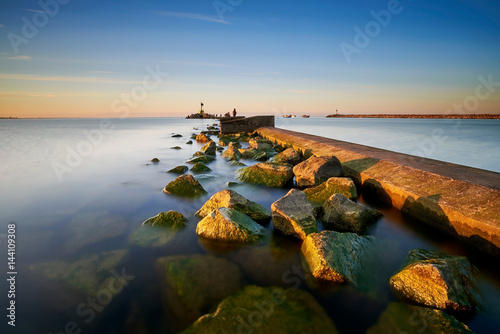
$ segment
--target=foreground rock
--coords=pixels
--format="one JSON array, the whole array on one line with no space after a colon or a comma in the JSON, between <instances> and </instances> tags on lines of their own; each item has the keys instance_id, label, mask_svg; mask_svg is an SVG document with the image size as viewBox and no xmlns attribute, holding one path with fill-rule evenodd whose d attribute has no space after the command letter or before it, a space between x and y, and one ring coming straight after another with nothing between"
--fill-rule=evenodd
<instances>
[{"instance_id":1,"label":"foreground rock","mask_svg":"<svg viewBox=\"0 0 500 334\"><path fill-rule=\"evenodd\" d=\"M322 205L334 194L342 194L350 200L355 201L357 200L357 194L356 187L354 183L351 178L336 177L332 177L325 182L313 188L309 188L304 190L307 196L308 200L316 203Z\"/></svg>"},{"instance_id":2,"label":"foreground rock","mask_svg":"<svg viewBox=\"0 0 500 334\"><path fill-rule=\"evenodd\" d=\"M363 232L373 223L383 215L376 210L350 200L343 195L339 194L333 194L323 205L323 220L324 226L330 229L341 231L359 233Z\"/></svg>"},{"instance_id":3,"label":"foreground rock","mask_svg":"<svg viewBox=\"0 0 500 334\"><path fill-rule=\"evenodd\" d=\"M266 288L254 286L248 286L228 297L219 304L215 312L206 315L200 318L182 333L186 334L197 333L226 333L230 331L236 333L303 333L307 334L320 333L326 333L333 334L338 333L333 323L324 310L308 292L301 290L286 289L275 287Z\"/></svg>"},{"instance_id":4,"label":"foreground rock","mask_svg":"<svg viewBox=\"0 0 500 334\"><path fill-rule=\"evenodd\" d=\"M208 155L215 155L216 153L216 149L217 147L214 141L210 140L208 143L201 148L201 152L202 152Z\"/></svg>"},{"instance_id":5,"label":"foreground rock","mask_svg":"<svg viewBox=\"0 0 500 334\"><path fill-rule=\"evenodd\" d=\"M289 183L293 177L292 167L260 163L249 167L240 169L236 172L237 178L243 181L251 183L259 184L271 187L282 187Z\"/></svg>"},{"instance_id":6,"label":"foreground rock","mask_svg":"<svg viewBox=\"0 0 500 334\"><path fill-rule=\"evenodd\" d=\"M318 232L312 206L307 201L305 193L296 189L291 189L285 196L273 203L271 207L272 211L273 225L275 229L286 235L289 235L304 240L309 234Z\"/></svg>"},{"instance_id":7,"label":"foreground rock","mask_svg":"<svg viewBox=\"0 0 500 334\"><path fill-rule=\"evenodd\" d=\"M183 197L194 197L203 195L207 193L200 183L196 180L195 180L193 176L189 174L185 174L178 177L173 181L172 181L162 190L166 193L175 195Z\"/></svg>"},{"instance_id":8,"label":"foreground rock","mask_svg":"<svg viewBox=\"0 0 500 334\"><path fill-rule=\"evenodd\" d=\"M175 238L177 234L187 226L188 220L180 213L173 211L159 213L157 216L148 219L142 223L142 226L130 235L129 242L132 244L144 247L162 247L172 242Z\"/></svg>"},{"instance_id":9,"label":"foreground rock","mask_svg":"<svg viewBox=\"0 0 500 334\"><path fill-rule=\"evenodd\" d=\"M294 166L300 163L301 159L298 153L292 148L289 148L274 156L269 162L273 164L282 164L280 165L289 164L293 166Z\"/></svg>"},{"instance_id":10,"label":"foreground rock","mask_svg":"<svg viewBox=\"0 0 500 334\"><path fill-rule=\"evenodd\" d=\"M188 167L183 165L179 166L178 166L168 171L167 172L167 173L182 174L183 174L188 171Z\"/></svg>"},{"instance_id":11,"label":"foreground rock","mask_svg":"<svg viewBox=\"0 0 500 334\"><path fill-rule=\"evenodd\" d=\"M192 172L197 173L201 173L213 171L203 163L201 162L196 162L191 169Z\"/></svg>"},{"instance_id":12,"label":"foreground rock","mask_svg":"<svg viewBox=\"0 0 500 334\"><path fill-rule=\"evenodd\" d=\"M222 153L222 157L230 161L237 161L241 159L241 154L238 149L236 145L233 145L233 143L229 143L229 145L227 149Z\"/></svg>"},{"instance_id":13,"label":"foreground rock","mask_svg":"<svg viewBox=\"0 0 500 334\"><path fill-rule=\"evenodd\" d=\"M475 288L475 280L473 277L473 269L467 258L459 256L448 255L444 253L419 249L416 249L409 252L406 257L404 268L398 273L390 278L389 283L397 295L401 297L423 305L444 310L473 312L479 307L478 297Z\"/></svg>"},{"instance_id":14,"label":"foreground rock","mask_svg":"<svg viewBox=\"0 0 500 334\"><path fill-rule=\"evenodd\" d=\"M250 218L246 215L238 211L229 208L221 207L213 211L198 223L196 230L198 235L208 239L233 243L245 243L257 241L259 239L264 236L264 228Z\"/></svg>"},{"instance_id":15,"label":"foreground rock","mask_svg":"<svg viewBox=\"0 0 500 334\"><path fill-rule=\"evenodd\" d=\"M196 141L202 143L209 142L211 141L210 138L209 138L204 134L202 133L200 134L195 137Z\"/></svg>"},{"instance_id":16,"label":"foreground rock","mask_svg":"<svg viewBox=\"0 0 500 334\"><path fill-rule=\"evenodd\" d=\"M378 245L378 241L373 237L360 236L353 233L341 233L333 231L324 231L308 235L301 247L301 249L305 262L305 269L311 272L312 276L318 279L338 283L350 283L357 286L360 277L364 275L364 271L370 266L377 251Z\"/></svg>"},{"instance_id":17,"label":"foreground rock","mask_svg":"<svg viewBox=\"0 0 500 334\"><path fill-rule=\"evenodd\" d=\"M233 190L224 190L217 193L210 198L196 214L201 217L205 217L208 215L214 210L221 207L225 207L239 211L245 214L257 223L267 223L271 218L271 212L259 204L251 201L245 198Z\"/></svg>"},{"instance_id":18,"label":"foreground rock","mask_svg":"<svg viewBox=\"0 0 500 334\"><path fill-rule=\"evenodd\" d=\"M297 165L293 168L293 172L296 178L297 185L300 187L314 187L328 180L329 178L342 176L342 166L339 160L335 156L327 157L317 157L313 156Z\"/></svg>"},{"instance_id":19,"label":"foreground rock","mask_svg":"<svg viewBox=\"0 0 500 334\"><path fill-rule=\"evenodd\" d=\"M379 318L377 324L368 329L367 334L390 334L413 333L429 333L442 334L440 333L455 334L466 333L470 334L474 333L469 328L454 317L440 310L433 309L400 303L391 303Z\"/></svg>"},{"instance_id":20,"label":"foreground rock","mask_svg":"<svg viewBox=\"0 0 500 334\"><path fill-rule=\"evenodd\" d=\"M156 267L159 274L162 290L162 300L167 318L172 330L176 332L184 329L215 306L225 298L243 287L244 280L241 272L236 265L224 259L212 256L198 255L191 256L173 256L161 258L156 261Z\"/></svg>"}]
</instances>

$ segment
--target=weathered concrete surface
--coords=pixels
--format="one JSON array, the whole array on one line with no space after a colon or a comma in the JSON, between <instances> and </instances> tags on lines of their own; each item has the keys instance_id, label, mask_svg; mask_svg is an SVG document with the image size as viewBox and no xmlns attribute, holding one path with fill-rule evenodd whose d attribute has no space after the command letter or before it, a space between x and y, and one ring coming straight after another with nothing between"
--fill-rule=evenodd
<instances>
[{"instance_id":1,"label":"weathered concrete surface","mask_svg":"<svg viewBox=\"0 0 500 334\"><path fill-rule=\"evenodd\" d=\"M260 135L283 146L292 147L306 157L311 155L320 156L334 155L341 161L345 176L351 177L362 191L365 197L380 200L397 208L418 220L460 237L486 252L500 256L500 215L498 214L500 206L500 173L491 172L444 162L407 155L370 147L277 128L263 128L256 130Z\"/></svg>"},{"instance_id":2,"label":"weathered concrete surface","mask_svg":"<svg viewBox=\"0 0 500 334\"><path fill-rule=\"evenodd\" d=\"M255 117L243 118L221 118L220 123L221 124L220 131L221 134L225 134L243 132L252 132L257 129L263 127L275 127L275 121L274 116L253 116Z\"/></svg>"}]
</instances>

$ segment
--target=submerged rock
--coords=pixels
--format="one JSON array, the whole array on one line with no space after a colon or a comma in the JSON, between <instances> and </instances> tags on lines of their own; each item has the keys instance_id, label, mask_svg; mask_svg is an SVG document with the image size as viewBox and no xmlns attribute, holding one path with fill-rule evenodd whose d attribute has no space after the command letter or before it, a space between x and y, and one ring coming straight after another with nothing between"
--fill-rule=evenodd
<instances>
[{"instance_id":1,"label":"submerged rock","mask_svg":"<svg viewBox=\"0 0 500 334\"><path fill-rule=\"evenodd\" d=\"M183 149L179 146L173 146L175 147L170 147L170 149L178 150Z\"/></svg>"},{"instance_id":2,"label":"submerged rock","mask_svg":"<svg viewBox=\"0 0 500 334\"><path fill-rule=\"evenodd\" d=\"M343 171L340 161L335 156L327 157L317 157L313 156L297 165L293 168L293 172L296 178L297 185L300 187L314 187L328 180L329 178L342 176Z\"/></svg>"},{"instance_id":3,"label":"submerged rock","mask_svg":"<svg viewBox=\"0 0 500 334\"><path fill-rule=\"evenodd\" d=\"M311 272L312 276L318 279L338 283L350 283L357 286L360 277L364 275L363 271L367 269L371 264L377 252L378 245L378 241L373 237L360 236L353 233L341 233L333 231L323 231L320 233L315 233L308 235L301 247L301 251L305 261L305 269Z\"/></svg>"},{"instance_id":4,"label":"submerged rock","mask_svg":"<svg viewBox=\"0 0 500 334\"><path fill-rule=\"evenodd\" d=\"M264 228L250 218L246 215L238 211L229 208L221 207L213 211L198 223L196 230L197 234L205 238L220 241L241 243L254 242L264 236Z\"/></svg>"},{"instance_id":5,"label":"submerged rock","mask_svg":"<svg viewBox=\"0 0 500 334\"><path fill-rule=\"evenodd\" d=\"M339 194L333 194L323 205L323 222L325 227L339 231L344 231L348 232L361 233L365 231L369 226L382 216L382 214L376 210L350 200L343 195Z\"/></svg>"},{"instance_id":6,"label":"submerged rock","mask_svg":"<svg viewBox=\"0 0 500 334\"><path fill-rule=\"evenodd\" d=\"M201 148L201 152L202 152L208 155L215 155L216 153L216 145L214 141L210 140L208 143Z\"/></svg>"},{"instance_id":7,"label":"submerged rock","mask_svg":"<svg viewBox=\"0 0 500 334\"><path fill-rule=\"evenodd\" d=\"M474 269L466 257L450 255L435 251L430 251L419 249L414 249L408 253L405 260L405 264L402 270L390 278L389 283L398 296L423 305L440 309L452 311L459 311L474 312L479 306L478 297L475 286L475 280L473 276Z\"/></svg>"},{"instance_id":8,"label":"submerged rock","mask_svg":"<svg viewBox=\"0 0 500 334\"><path fill-rule=\"evenodd\" d=\"M198 255L191 256L172 256L161 258L156 261L156 267L160 275L160 280L162 288L162 300L165 312L170 321L168 322L174 332L184 329L200 317L208 312L226 297L242 288L244 281L241 271L236 265L224 259L212 256Z\"/></svg>"},{"instance_id":9,"label":"submerged rock","mask_svg":"<svg viewBox=\"0 0 500 334\"><path fill-rule=\"evenodd\" d=\"M166 172L168 173L183 174L188 171L188 167L183 165L179 166L178 166Z\"/></svg>"},{"instance_id":10,"label":"submerged rock","mask_svg":"<svg viewBox=\"0 0 500 334\"><path fill-rule=\"evenodd\" d=\"M269 162L275 164L289 164L293 166L298 165L296 164L300 163L301 159L298 153L292 148L289 148L274 156Z\"/></svg>"},{"instance_id":11,"label":"submerged rock","mask_svg":"<svg viewBox=\"0 0 500 334\"><path fill-rule=\"evenodd\" d=\"M452 334L474 334L469 328L454 317L440 310L400 303L391 303L382 314L376 324L368 329L367 334L390 334L413 333L431 333L439 334L443 333Z\"/></svg>"},{"instance_id":12,"label":"submerged rock","mask_svg":"<svg viewBox=\"0 0 500 334\"><path fill-rule=\"evenodd\" d=\"M318 232L312 206L307 201L306 195L302 191L295 189L291 189L285 196L273 203L271 207L272 211L272 216L274 229L279 231L284 234L296 237L303 240L305 239L307 235Z\"/></svg>"},{"instance_id":13,"label":"submerged rock","mask_svg":"<svg viewBox=\"0 0 500 334\"><path fill-rule=\"evenodd\" d=\"M56 261L38 264L31 266L30 268L45 278L62 282L68 286L75 289L88 296L96 296L98 292L103 289L107 289L110 284L114 282L114 286L118 286L117 281L112 271L114 270L119 273L121 268L118 266L127 254L127 250L121 249L85 255L66 261ZM111 294L110 298L116 296Z\"/></svg>"},{"instance_id":14,"label":"submerged rock","mask_svg":"<svg viewBox=\"0 0 500 334\"><path fill-rule=\"evenodd\" d=\"M205 217L217 208L224 207L236 210L245 214L255 221L261 223L267 223L271 218L271 212L259 204L251 201L245 198L233 190L224 190L217 193L210 198L196 214L201 217Z\"/></svg>"},{"instance_id":15,"label":"submerged rock","mask_svg":"<svg viewBox=\"0 0 500 334\"><path fill-rule=\"evenodd\" d=\"M325 182L313 188L309 188L304 190L307 196L308 200L316 203L322 205L334 194L341 194L348 198L349 200L356 201L357 197L357 193L355 185L351 178L337 177L332 177Z\"/></svg>"},{"instance_id":16,"label":"submerged rock","mask_svg":"<svg viewBox=\"0 0 500 334\"><path fill-rule=\"evenodd\" d=\"M326 333L333 334L338 333L335 326L324 310L310 293L302 290L285 289L277 287L266 288L254 286L246 286L245 288L229 296L220 303L215 311L200 318L187 329L183 334L200 333L225 333L229 330L233 332L244 333L298 333L305 334Z\"/></svg>"},{"instance_id":17,"label":"submerged rock","mask_svg":"<svg viewBox=\"0 0 500 334\"><path fill-rule=\"evenodd\" d=\"M237 161L241 158L241 154L236 146L231 143L230 143L228 147L225 152L222 153L222 157L223 157L230 161Z\"/></svg>"},{"instance_id":18,"label":"submerged rock","mask_svg":"<svg viewBox=\"0 0 500 334\"><path fill-rule=\"evenodd\" d=\"M177 138L183 137L183 136L179 134L175 134L170 137Z\"/></svg>"},{"instance_id":19,"label":"submerged rock","mask_svg":"<svg viewBox=\"0 0 500 334\"><path fill-rule=\"evenodd\" d=\"M240 169L236 171L237 178L243 181L251 183L259 184L271 187L282 187L286 185L293 177L292 168L287 166L274 165L270 164L261 163L249 167Z\"/></svg>"},{"instance_id":20,"label":"submerged rock","mask_svg":"<svg viewBox=\"0 0 500 334\"><path fill-rule=\"evenodd\" d=\"M142 223L142 226L130 235L129 242L135 245L146 247L159 247L164 246L173 241L179 231L185 228L189 221L180 213L173 211L159 213L157 216L148 219Z\"/></svg>"},{"instance_id":21,"label":"submerged rock","mask_svg":"<svg viewBox=\"0 0 500 334\"><path fill-rule=\"evenodd\" d=\"M193 164L198 162L207 163L214 161L215 159L214 157L203 154L195 154L195 156L189 160L188 159L187 163L191 163Z\"/></svg>"},{"instance_id":22,"label":"submerged rock","mask_svg":"<svg viewBox=\"0 0 500 334\"><path fill-rule=\"evenodd\" d=\"M154 158L150 161L153 163L158 163L161 161L157 158Z\"/></svg>"},{"instance_id":23,"label":"submerged rock","mask_svg":"<svg viewBox=\"0 0 500 334\"><path fill-rule=\"evenodd\" d=\"M201 173L213 171L203 163L201 162L196 162L191 169L192 172L197 173Z\"/></svg>"},{"instance_id":24,"label":"submerged rock","mask_svg":"<svg viewBox=\"0 0 500 334\"><path fill-rule=\"evenodd\" d=\"M185 174L178 177L173 181L168 184L165 187L163 191L168 194L177 195L183 197L194 197L206 194L207 193L200 183L191 175Z\"/></svg>"},{"instance_id":25,"label":"submerged rock","mask_svg":"<svg viewBox=\"0 0 500 334\"><path fill-rule=\"evenodd\" d=\"M200 134L195 137L195 138L197 142L206 143L204 142L209 142L211 141L209 137L208 137L203 133Z\"/></svg>"},{"instance_id":26,"label":"submerged rock","mask_svg":"<svg viewBox=\"0 0 500 334\"><path fill-rule=\"evenodd\" d=\"M190 141L186 142L186 144L190 145L194 143L193 142L192 140L188 140Z\"/></svg>"}]
</instances>

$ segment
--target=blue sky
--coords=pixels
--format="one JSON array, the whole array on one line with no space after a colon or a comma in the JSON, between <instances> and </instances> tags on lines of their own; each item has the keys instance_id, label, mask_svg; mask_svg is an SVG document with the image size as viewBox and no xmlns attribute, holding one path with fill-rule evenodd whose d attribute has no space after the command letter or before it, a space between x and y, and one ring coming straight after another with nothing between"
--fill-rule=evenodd
<instances>
[{"instance_id":1,"label":"blue sky","mask_svg":"<svg viewBox=\"0 0 500 334\"><path fill-rule=\"evenodd\" d=\"M287 113L325 115L338 110L343 113L443 113L474 94L480 76L500 83L500 4L496 1L370 1L260 1L256 0L184 1L148 1L40 0L51 5L45 9L36 1L7 1L0 3L0 116L35 117L122 117L116 107L125 105L122 99L129 98L127 117L179 116L198 111L201 100L209 113L224 113L236 107L244 115ZM148 73L147 67L167 73L161 82L139 99L132 94ZM500 86L471 111L477 113L500 113ZM355 43L356 27L364 33L370 24L373 29L367 46ZM375 22L371 11L387 13L388 7L396 9L385 26ZM33 37L22 33L25 22L36 23L40 26ZM346 58L341 48L342 43L356 47L358 51ZM53 17L42 12L53 10L55 2L59 8ZM24 43L13 46L14 35L24 39Z\"/></svg>"}]
</instances>

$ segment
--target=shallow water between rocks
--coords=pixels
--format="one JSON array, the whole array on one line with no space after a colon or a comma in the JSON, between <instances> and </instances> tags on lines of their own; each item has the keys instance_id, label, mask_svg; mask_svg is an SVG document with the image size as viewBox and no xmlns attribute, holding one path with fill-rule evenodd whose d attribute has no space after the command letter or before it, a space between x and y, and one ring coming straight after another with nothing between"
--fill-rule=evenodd
<instances>
[{"instance_id":1,"label":"shallow water between rocks","mask_svg":"<svg viewBox=\"0 0 500 334\"><path fill-rule=\"evenodd\" d=\"M266 237L262 242L240 247L229 247L199 239L195 232L199 219L194 214L211 195L226 188L226 182L235 180L234 173L239 167L230 166L218 153L216 161L207 164L213 172L194 175L209 193L195 200L180 198L162 193L163 187L178 176L165 171L183 163L202 147L200 143L186 144L192 133L199 133L215 121L172 119L110 119L110 127L103 130L101 120L2 120L0 143L2 185L1 194L1 251L6 254L5 236L8 224L16 223L16 264L17 268L16 303L16 333L57 333L67 331L68 325L87 333L173 333L173 326L165 315L159 278L154 263L160 257L179 255L209 254L226 259L239 266L247 284L302 289L310 292L323 307L341 333L363 333L376 322L389 303L397 301L387 285L387 279L399 269L407 252L415 248L438 250L468 257L479 269L477 274L479 289L485 305L484 310L474 316L458 318L477 333L491 333L500 327L500 272L498 259L491 259L434 230L401 216L396 209L376 207L385 215L365 233L387 241L388 250L377 269L364 274L365 280L357 289L347 286L308 283L301 274L300 242L273 232L271 223L266 225ZM109 303L91 309L92 290L76 289L60 278L69 273L59 263L72 263L83 256L121 249L128 251L114 269L131 277ZM169 210L179 211L190 220L188 226L175 236L178 241L159 248L148 248L131 245L127 238L148 218ZM278 189L246 184L241 184L231 189L269 209L272 203L287 193L289 189ZM57 263L43 273L34 269L44 263ZM105 270L97 274L101 277L114 277L111 272ZM0 262L1 271L7 273L7 260ZM157 164L149 163L154 156L161 161ZM361 198L359 202L377 207ZM179 145L181 150L169 149ZM248 166L256 162L244 161ZM184 136L174 138L173 133ZM2 290L8 286L4 280Z\"/></svg>"}]
</instances>

